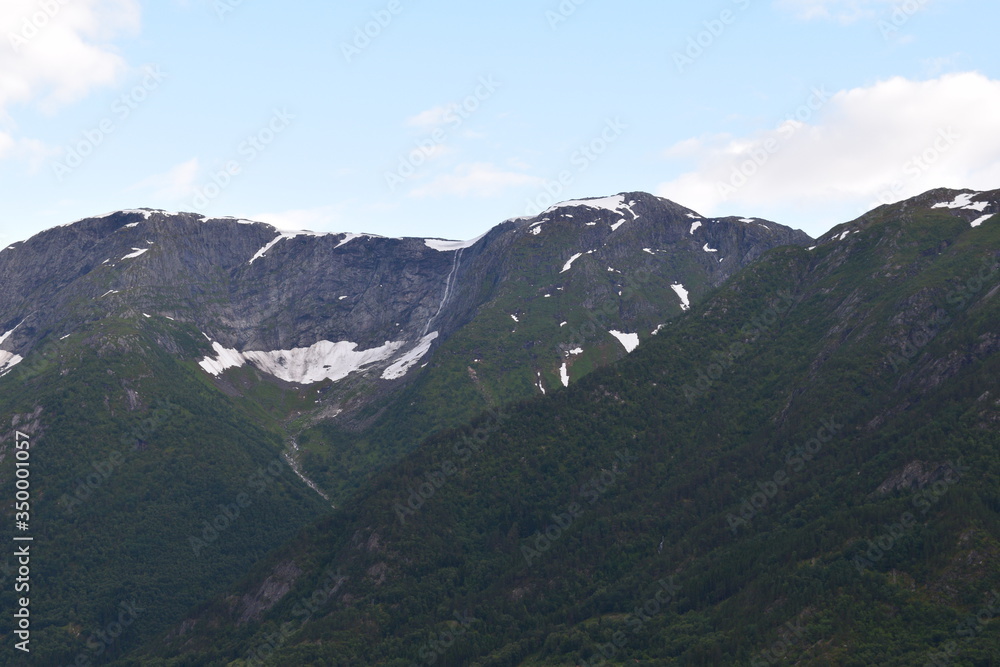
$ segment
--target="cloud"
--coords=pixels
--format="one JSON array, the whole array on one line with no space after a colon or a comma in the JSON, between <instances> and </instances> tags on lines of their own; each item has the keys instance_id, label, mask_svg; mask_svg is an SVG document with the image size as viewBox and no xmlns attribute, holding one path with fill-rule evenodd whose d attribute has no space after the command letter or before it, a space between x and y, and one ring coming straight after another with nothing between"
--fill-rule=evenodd
<instances>
[{"instance_id":1,"label":"cloud","mask_svg":"<svg viewBox=\"0 0 1000 667\"><path fill-rule=\"evenodd\" d=\"M254 215L249 219L267 223L283 231L315 230L324 230L331 229L333 225L342 223L342 207L332 205L306 209L296 209L275 213L262 213Z\"/></svg>"},{"instance_id":2,"label":"cloud","mask_svg":"<svg viewBox=\"0 0 1000 667\"><path fill-rule=\"evenodd\" d=\"M195 182L200 170L200 163L197 157L175 166L165 173L151 176L130 187L129 190L149 190L155 198L174 200L191 196L195 187Z\"/></svg>"},{"instance_id":3,"label":"cloud","mask_svg":"<svg viewBox=\"0 0 1000 667\"><path fill-rule=\"evenodd\" d=\"M832 20L846 24L863 19L874 19L881 12L903 0L776 0L776 6L792 11L801 20L815 20L819 19ZM912 0L919 3L923 7L932 0Z\"/></svg>"},{"instance_id":4,"label":"cloud","mask_svg":"<svg viewBox=\"0 0 1000 667\"><path fill-rule=\"evenodd\" d=\"M453 112L455 105L443 105L431 108L406 119L405 125L411 127L415 127L427 130L436 128L445 124L450 112Z\"/></svg>"},{"instance_id":5,"label":"cloud","mask_svg":"<svg viewBox=\"0 0 1000 667\"><path fill-rule=\"evenodd\" d=\"M75 0L68 2L39 3L35 0L4 0L0 5L0 37L8 43L0 45L0 114L6 114L13 105L37 103L43 112L51 113L62 106L82 99L94 88L114 84L127 69L125 61L110 42L120 36L137 32L140 24L140 8L137 0Z\"/></svg>"},{"instance_id":6,"label":"cloud","mask_svg":"<svg viewBox=\"0 0 1000 667\"><path fill-rule=\"evenodd\" d=\"M817 95L810 99L815 109L803 104L792 119L751 136L692 138L679 142L667 151L668 156L695 163L693 169L658 187L658 193L711 215L734 210L747 210L758 215L778 209L821 210L827 205L861 211L909 197L936 187L1000 188L1000 82L976 73L958 73L924 81L893 78L868 87L839 91L821 106Z\"/></svg>"},{"instance_id":7,"label":"cloud","mask_svg":"<svg viewBox=\"0 0 1000 667\"><path fill-rule=\"evenodd\" d=\"M426 185L413 189L409 195L416 197L441 196L460 196L493 197L511 188L527 186L541 186L545 180L522 173L503 170L491 163L467 163L458 166L452 173L438 176Z\"/></svg>"}]
</instances>

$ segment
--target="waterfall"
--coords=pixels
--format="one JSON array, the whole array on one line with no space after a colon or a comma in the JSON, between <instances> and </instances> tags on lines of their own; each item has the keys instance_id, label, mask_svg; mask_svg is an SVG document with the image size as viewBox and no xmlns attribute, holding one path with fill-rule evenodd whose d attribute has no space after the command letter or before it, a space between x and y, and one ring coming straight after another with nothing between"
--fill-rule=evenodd
<instances>
[{"instance_id":1,"label":"waterfall","mask_svg":"<svg viewBox=\"0 0 1000 667\"><path fill-rule=\"evenodd\" d=\"M432 325L443 309L451 293L460 263L461 256L464 249L457 249L453 262L453 265L446 281L445 290L436 312L428 321L422 334L422 338L427 335Z\"/></svg>"}]
</instances>

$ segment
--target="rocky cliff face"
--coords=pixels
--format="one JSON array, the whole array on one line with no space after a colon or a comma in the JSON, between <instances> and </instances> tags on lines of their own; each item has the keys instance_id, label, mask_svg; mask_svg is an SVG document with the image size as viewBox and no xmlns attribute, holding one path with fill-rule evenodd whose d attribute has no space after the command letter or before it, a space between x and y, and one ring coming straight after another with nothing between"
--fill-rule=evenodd
<instances>
[{"instance_id":1,"label":"rocky cliff face","mask_svg":"<svg viewBox=\"0 0 1000 667\"><path fill-rule=\"evenodd\" d=\"M113 318L166 320L174 327L190 326L204 334L202 369L219 377L230 368L250 364L269 375L291 383L340 382L363 375L376 384L400 382L431 357L434 350L494 305L523 312L539 299L556 298L560 313L536 345L556 348L561 323L605 300L620 303L604 327L630 333L653 326L688 304L678 296L694 299L773 246L810 241L806 235L767 221L752 219L706 219L676 204L641 192L561 204L537 217L507 221L472 243L360 235L280 232L267 224L229 218L209 219L194 214L144 210L121 211L52 229L0 252L0 329L10 334L3 340L5 372L40 346L70 336L90 322ZM625 295L626 282L638 283L637 275L648 288L668 282L684 288ZM336 390L323 400L339 401ZM180 353L167 336L164 345ZM349 380L344 391L357 390Z\"/></svg>"}]
</instances>

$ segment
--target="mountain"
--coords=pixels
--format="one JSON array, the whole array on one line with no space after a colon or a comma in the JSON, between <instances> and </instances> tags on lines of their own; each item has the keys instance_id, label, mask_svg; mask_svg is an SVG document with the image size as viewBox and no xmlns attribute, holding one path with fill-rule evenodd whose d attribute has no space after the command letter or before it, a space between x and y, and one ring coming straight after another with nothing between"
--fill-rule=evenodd
<instances>
[{"instance_id":1,"label":"mountain","mask_svg":"<svg viewBox=\"0 0 1000 667\"><path fill-rule=\"evenodd\" d=\"M806 235L758 218L709 219L671 202L638 192L560 204L535 218L508 220L472 243L283 231L258 222L143 209L116 212L51 229L0 251L0 409L6 435L0 442L0 483L13 489L18 442L30 443L32 542L32 657L44 663L100 663L133 650L181 620L189 609L222 593L262 558L347 501L382 469L399 461L435 431L460 425L486 408L558 390L650 343L661 328L774 246L812 243ZM286 593L296 565L246 607L247 619L258 618L269 601ZM9 582L18 562L10 555L0 568ZM0 596L10 609L19 601L11 585ZM7 506L7 535L15 531L15 506ZM11 641L11 620L0 631Z\"/></svg>"},{"instance_id":2,"label":"mountain","mask_svg":"<svg viewBox=\"0 0 1000 667\"><path fill-rule=\"evenodd\" d=\"M438 433L378 475L344 505L253 568L242 581L118 665L635 665L875 665L995 665L1000 661L1000 439L1000 353L1000 224L1000 192L936 190L836 227L808 248L785 246L766 253L618 362L592 372L563 389L482 413L467 425Z\"/></svg>"},{"instance_id":3,"label":"mountain","mask_svg":"<svg viewBox=\"0 0 1000 667\"><path fill-rule=\"evenodd\" d=\"M161 332L157 344L179 358L190 359L182 346L196 346L202 371L218 378L216 387L230 396L243 398L282 426L289 439L302 435L298 457L326 494L341 498L382 458L413 445L435 428L462 423L484 407L556 388L620 357L694 300L773 246L811 242L805 234L760 219L706 219L671 202L637 192L606 198L563 203L535 218L507 221L472 243L384 238L368 235L282 232L262 223L147 210L123 211L52 229L0 252L0 323L7 336L3 373L23 359L52 356L81 328L113 317Z\"/></svg>"}]
</instances>

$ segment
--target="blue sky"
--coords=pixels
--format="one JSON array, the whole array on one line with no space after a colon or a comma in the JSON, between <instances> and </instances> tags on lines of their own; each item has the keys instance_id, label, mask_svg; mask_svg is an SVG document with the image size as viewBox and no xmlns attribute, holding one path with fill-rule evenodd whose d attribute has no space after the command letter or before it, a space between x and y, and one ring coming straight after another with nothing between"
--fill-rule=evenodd
<instances>
[{"instance_id":1,"label":"blue sky","mask_svg":"<svg viewBox=\"0 0 1000 667\"><path fill-rule=\"evenodd\" d=\"M535 212L554 201L644 189L710 215L738 214L765 217L816 235L877 205L938 187L1000 188L1000 69L995 36L1000 4L985 0L721 0L697 3L644 0L511 0L501 3L413 0L278 3L249 0L3 0L0 17L0 165L0 244L23 239L42 229L121 208L149 207L264 220L284 228L469 239L505 219Z\"/></svg>"}]
</instances>

